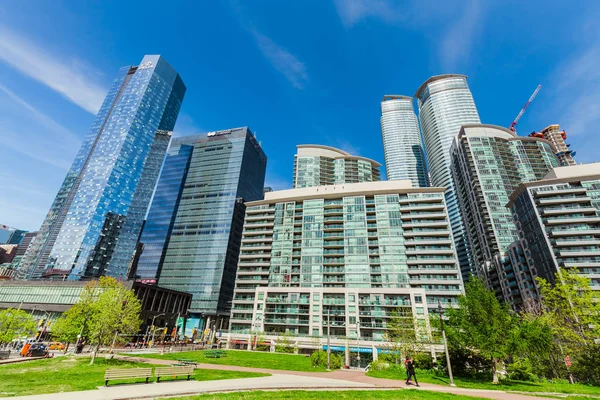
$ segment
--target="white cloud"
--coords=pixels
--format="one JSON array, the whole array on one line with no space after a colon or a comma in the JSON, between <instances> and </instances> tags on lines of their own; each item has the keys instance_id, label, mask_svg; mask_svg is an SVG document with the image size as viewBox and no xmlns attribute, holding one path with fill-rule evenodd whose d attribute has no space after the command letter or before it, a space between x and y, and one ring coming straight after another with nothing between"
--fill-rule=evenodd
<instances>
[{"instance_id":1,"label":"white cloud","mask_svg":"<svg viewBox=\"0 0 600 400\"><path fill-rule=\"evenodd\" d=\"M468 62L477 37L482 25L483 17L482 19L483 8L480 0L472 0L465 2L462 10L460 10L460 16L456 18L452 24L448 26L441 36L443 38L439 48L441 65L447 71L454 71L460 65L466 65Z\"/></svg>"},{"instance_id":2,"label":"white cloud","mask_svg":"<svg viewBox=\"0 0 600 400\"><path fill-rule=\"evenodd\" d=\"M97 83L99 72L76 59L70 59L52 54L4 27L0 26L0 59L23 74L28 76L51 88L88 112L95 114L100 107L106 94L106 89Z\"/></svg>"},{"instance_id":3,"label":"white cloud","mask_svg":"<svg viewBox=\"0 0 600 400\"><path fill-rule=\"evenodd\" d=\"M2 137L2 146L24 155L64 170L68 169L71 163L71 157L81 144L80 138L69 130L40 111L6 87L0 84L0 104L2 111L0 122L3 128Z\"/></svg>"},{"instance_id":4,"label":"white cloud","mask_svg":"<svg viewBox=\"0 0 600 400\"><path fill-rule=\"evenodd\" d=\"M344 26L351 27L362 20L371 17L379 18L387 22L394 22L402 18L400 11L392 6L391 2L384 0L333 0L338 14Z\"/></svg>"},{"instance_id":5,"label":"white cloud","mask_svg":"<svg viewBox=\"0 0 600 400\"><path fill-rule=\"evenodd\" d=\"M193 135L209 132L208 131L199 127L191 116L183 111L180 111L177 120L175 127L173 131L173 137L176 137Z\"/></svg>"},{"instance_id":6,"label":"white cloud","mask_svg":"<svg viewBox=\"0 0 600 400\"><path fill-rule=\"evenodd\" d=\"M303 89L305 85L309 80L305 64L300 61L296 56L278 45L266 36L254 30L252 32L259 48L262 53L273 66L278 71L283 74L290 83L295 87L299 89Z\"/></svg>"}]
</instances>

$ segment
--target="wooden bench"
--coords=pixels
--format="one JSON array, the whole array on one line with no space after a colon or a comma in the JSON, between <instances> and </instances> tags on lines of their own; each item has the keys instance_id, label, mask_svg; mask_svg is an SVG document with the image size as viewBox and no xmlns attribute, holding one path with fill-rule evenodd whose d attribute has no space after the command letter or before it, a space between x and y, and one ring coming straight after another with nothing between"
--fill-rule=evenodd
<instances>
[{"instance_id":1,"label":"wooden bench","mask_svg":"<svg viewBox=\"0 0 600 400\"><path fill-rule=\"evenodd\" d=\"M8 359L10 356L10 352L11 354L10 350L6 351L0 351L0 360L4 359Z\"/></svg>"},{"instance_id":2,"label":"wooden bench","mask_svg":"<svg viewBox=\"0 0 600 400\"><path fill-rule=\"evenodd\" d=\"M226 357L226 352L222 350L207 350L204 352L204 356L207 358L217 358Z\"/></svg>"},{"instance_id":3,"label":"wooden bench","mask_svg":"<svg viewBox=\"0 0 600 400\"><path fill-rule=\"evenodd\" d=\"M172 376L173 378L177 378L177 376L187 376L187 380L190 381L190 376L194 374L194 366L173 366L171 367L157 367L155 370L155 375L157 379L157 382L159 382L161 377L168 376Z\"/></svg>"},{"instance_id":4,"label":"wooden bench","mask_svg":"<svg viewBox=\"0 0 600 400\"><path fill-rule=\"evenodd\" d=\"M187 366L197 366L198 364L197 362L192 360L186 359L177 359L178 364L174 364L180 366L182 365Z\"/></svg>"},{"instance_id":5,"label":"wooden bench","mask_svg":"<svg viewBox=\"0 0 600 400\"><path fill-rule=\"evenodd\" d=\"M106 370L104 378L105 380L105 386L108 386L108 382L111 380L120 380L141 378L145 378L147 384L152 375L152 368L126 368L124 369L118 369Z\"/></svg>"}]
</instances>

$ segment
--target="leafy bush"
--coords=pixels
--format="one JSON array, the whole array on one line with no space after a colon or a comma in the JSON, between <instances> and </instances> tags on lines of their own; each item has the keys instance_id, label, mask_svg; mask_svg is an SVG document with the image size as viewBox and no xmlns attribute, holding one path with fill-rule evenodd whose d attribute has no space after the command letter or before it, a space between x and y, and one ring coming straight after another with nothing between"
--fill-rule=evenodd
<instances>
[{"instance_id":1,"label":"leafy bush","mask_svg":"<svg viewBox=\"0 0 600 400\"><path fill-rule=\"evenodd\" d=\"M430 353L418 353L414 356L415 366L415 367L424 370L432 370L433 368L433 360Z\"/></svg>"},{"instance_id":2,"label":"leafy bush","mask_svg":"<svg viewBox=\"0 0 600 400\"><path fill-rule=\"evenodd\" d=\"M453 375L473 379L491 380L491 360L482 357L477 353L466 348L450 347L449 352L452 365ZM446 361L446 357L440 357L438 360L440 367L447 371Z\"/></svg>"},{"instance_id":3,"label":"leafy bush","mask_svg":"<svg viewBox=\"0 0 600 400\"><path fill-rule=\"evenodd\" d=\"M526 381L536 381L537 377L532 373L532 367L530 362L526 359L517 359L512 363L506 366L509 378L513 380Z\"/></svg>"},{"instance_id":4,"label":"leafy bush","mask_svg":"<svg viewBox=\"0 0 600 400\"><path fill-rule=\"evenodd\" d=\"M313 367L320 367L327 368L327 352L322 350L318 350L311 355L311 363ZM334 370L335 369L341 369L344 363L342 356L332 352L330 355L330 369Z\"/></svg>"},{"instance_id":5,"label":"leafy bush","mask_svg":"<svg viewBox=\"0 0 600 400\"><path fill-rule=\"evenodd\" d=\"M389 353L382 353L378 355L378 360L380 361L387 362L393 364L402 364L403 360L401 358L399 354Z\"/></svg>"},{"instance_id":6,"label":"leafy bush","mask_svg":"<svg viewBox=\"0 0 600 400\"><path fill-rule=\"evenodd\" d=\"M287 354L295 353L295 347L293 343L291 342L290 338L291 334L285 333L282 337L278 338L277 343L275 347L275 351L278 353L289 353Z\"/></svg>"}]
</instances>

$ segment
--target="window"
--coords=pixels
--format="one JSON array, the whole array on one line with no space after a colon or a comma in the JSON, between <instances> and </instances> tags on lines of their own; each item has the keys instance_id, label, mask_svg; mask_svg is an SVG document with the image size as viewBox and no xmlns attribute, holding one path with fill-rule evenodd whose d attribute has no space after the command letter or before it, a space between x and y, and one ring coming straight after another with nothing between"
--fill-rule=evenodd
<instances>
[{"instance_id":1,"label":"window","mask_svg":"<svg viewBox=\"0 0 600 400\"><path fill-rule=\"evenodd\" d=\"M350 306L348 307L349 313L355 313L356 311L356 306Z\"/></svg>"},{"instance_id":2,"label":"window","mask_svg":"<svg viewBox=\"0 0 600 400\"><path fill-rule=\"evenodd\" d=\"M417 315L424 315L424 308L422 307L416 307L416 311Z\"/></svg>"},{"instance_id":3,"label":"window","mask_svg":"<svg viewBox=\"0 0 600 400\"><path fill-rule=\"evenodd\" d=\"M319 322L320 318L318 315L314 315L316 316L313 316L313 322Z\"/></svg>"},{"instance_id":4,"label":"window","mask_svg":"<svg viewBox=\"0 0 600 400\"><path fill-rule=\"evenodd\" d=\"M349 324L356 324L356 317L350 316L349 319Z\"/></svg>"},{"instance_id":5,"label":"window","mask_svg":"<svg viewBox=\"0 0 600 400\"><path fill-rule=\"evenodd\" d=\"M258 300L263 300L264 298L264 293L258 293Z\"/></svg>"},{"instance_id":6,"label":"window","mask_svg":"<svg viewBox=\"0 0 600 400\"><path fill-rule=\"evenodd\" d=\"M313 301L317 302L320 301L320 294L318 293L314 293L313 296Z\"/></svg>"},{"instance_id":7,"label":"window","mask_svg":"<svg viewBox=\"0 0 600 400\"><path fill-rule=\"evenodd\" d=\"M348 302L350 303L354 303L355 301L355 295L353 294L349 294L348 297Z\"/></svg>"},{"instance_id":8,"label":"window","mask_svg":"<svg viewBox=\"0 0 600 400\"><path fill-rule=\"evenodd\" d=\"M420 296L415 296L415 303L420 303L418 304L422 303L422 297Z\"/></svg>"},{"instance_id":9,"label":"window","mask_svg":"<svg viewBox=\"0 0 600 400\"><path fill-rule=\"evenodd\" d=\"M313 326L312 332L312 336L320 336L320 329L318 328L314 328Z\"/></svg>"},{"instance_id":10,"label":"window","mask_svg":"<svg viewBox=\"0 0 600 400\"><path fill-rule=\"evenodd\" d=\"M318 305L313 305L313 312L319 312L320 310L320 306Z\"/></svg>"}]
</instances>

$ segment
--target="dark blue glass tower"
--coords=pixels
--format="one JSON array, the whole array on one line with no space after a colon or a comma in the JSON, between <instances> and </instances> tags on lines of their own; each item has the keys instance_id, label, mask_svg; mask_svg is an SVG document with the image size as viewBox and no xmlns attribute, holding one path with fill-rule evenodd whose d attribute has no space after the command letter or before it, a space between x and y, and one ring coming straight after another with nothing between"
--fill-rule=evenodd
<instances>
[{"instance_id":1,"label":"dark blue glass tower","mask_svg":"<svg viewBox=\"0 0 600 400\"><path fill-rule=\"evenodd\" d=\"M151 196L154 189L186 89L177 72L159 55L146 55L139 66L124 67L120 69L66 177L36 238L28 250L19 273L20 278L40 278L61 275L73 279L90 278L104 275L126 277Z\"/></svg>"},{"instance_id":2,"label":"dark blue glass tower","mask_svg":"<svg viewBox=\"0 0 600 400\"><path fill-rule=\"evenodd\" d=\"M161 287L187 292L193 295L190 311L197 316L227 316L233 293L245 209L242 201L262 200L267 159L262 149L249 129L246 127L193 136L173 138L168 155L146 223L140 239L145 248L138 263L136 278L152 280L157 278Z\"/></svg>"}]
</instances>

